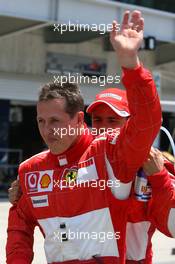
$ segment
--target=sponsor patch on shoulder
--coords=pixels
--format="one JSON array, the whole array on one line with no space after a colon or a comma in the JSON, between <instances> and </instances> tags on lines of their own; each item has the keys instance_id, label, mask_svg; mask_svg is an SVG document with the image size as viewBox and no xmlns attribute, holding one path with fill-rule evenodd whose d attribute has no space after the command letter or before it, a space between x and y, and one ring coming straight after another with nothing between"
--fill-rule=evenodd
<instances>
[{"instance_id":1,"label":"sponsor patch on shoulder","mask_svg":"<svg viewBox=\"0 0 175 264\"><path fill-rule=\"evenodd\" d=\"M40 171L30 172L25 174L25 184L27 191L27 193L32 193L45 192L49 192L53 190L53 175L54 171L52 170L48 170L44 171Z\"/></svg>"},{"instance_id":2,"label":"sponsor patch on shoulder","mask_svg":"<svg viewBox=\"0 0 175 264\"><path fill-rule=\"evenodd\" d=\"M87 160L80 162L79 161L78 168L77 182L79 185L79 183L88 181L97 180L99 177L98 176L95 162L94 157L92 157Z\"/></svg>"},{"instance_id":3,"label":"sponsor patch on shoulder","mask_svg":"<svg viewBox=\"0 0 175 264\"><path fill-rule=\"evenodd\" d=\"M34 208L42 207L46 207L49 206L48 197L48 195L44 195L40 196L35 196L31 197L31 200Z\"/></svg>"}]
</instances>

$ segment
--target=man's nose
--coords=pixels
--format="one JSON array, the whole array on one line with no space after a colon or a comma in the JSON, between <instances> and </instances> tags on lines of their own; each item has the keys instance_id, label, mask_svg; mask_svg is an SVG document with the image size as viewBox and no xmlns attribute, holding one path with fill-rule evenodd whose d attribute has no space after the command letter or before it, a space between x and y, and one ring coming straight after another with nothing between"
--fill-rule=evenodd
<instances>
[{"instance_id":1,"label":"man's nose","mask_svg":"<svg viewBox=\"0 0 175 264\"><path fill-rule=\"evenodd\" d=\"M53 134L54 136L54 131L58 129L56 128L55 128L48 122L46 122L45 128L45 132L48 136L48 134Z\"/></svg>"},{"instance_id":2,"label":"man's nose","mask_svg":"<svg viewBox=\"0 0 175 264\"><path fill-rule=\"evenodd\" d=\"M102 128L107 129L108 128L108 124L106 120L103 120L101 124L101 126Z\"/></svg>"}]
</instances>

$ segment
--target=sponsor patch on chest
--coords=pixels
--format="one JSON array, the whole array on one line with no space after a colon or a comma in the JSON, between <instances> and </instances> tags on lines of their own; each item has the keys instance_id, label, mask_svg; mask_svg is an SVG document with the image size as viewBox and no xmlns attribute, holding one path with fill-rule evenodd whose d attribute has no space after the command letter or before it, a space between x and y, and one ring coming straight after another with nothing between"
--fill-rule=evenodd
<instances>
[{"instance_id":1,"label":"sponsor patch on chest","mask_svg":"<svg viewBox=\"0 0 175 264\"><path fill-rule=\"evenodd\" d=\"M99 178L98 175L95 162L94 158L92 157L87 160L83 161L78 164L78 168L77 183L79 183L87 181L97 180Z\"/></svg>"},{"instance_id":2,"label":"sponsor patch on chest","mask_svg":"<svg viewBox=\"0 0 175 264\"><path fill-rule=\"evenodd\" d=\"M48 192L49 192L53 190L53 175L54 171L52 170L48 170L46 171L42 171L30 172L25 174L25 184L27 192L28 193Z\"/></svg>"},{"instance_id":3,"label":"sponsor patch on chest","mask_svg":"<svg viewBox=\"0 0 175 264\"><path fill-rule=\"evenodd\" d=\"M31 197L31 200L34 208L43 207L47 207L49 205L48 200L48 195L44 195L40 196L35 196Z\"/></svg>"},{"instance_id":4,"label":"sponsor patch on chest","mask_svg":"<svg viewBox=\"0 0 175 264\"><path fill-rule=\"evenodd\" d=\"M71 168L66 168L63 172L62 176L61 177L61 181L57 183L55 183L54 187L56 187L56 184L59 188L63 189L64 188L71 188L75 187L76 183L77 173L77 167L73 167Z\"/></svg>"}]
</instances>

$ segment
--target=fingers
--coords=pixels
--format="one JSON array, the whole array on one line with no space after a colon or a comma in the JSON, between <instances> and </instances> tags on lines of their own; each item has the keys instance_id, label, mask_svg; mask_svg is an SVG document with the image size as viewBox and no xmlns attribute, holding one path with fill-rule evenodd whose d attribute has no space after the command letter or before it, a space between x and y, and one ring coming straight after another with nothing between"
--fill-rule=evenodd
<instances>
[{"instance_id":1,"label":"fingers","mask_svg":"<svg viewBox=\"0 0 175 264\"><path fill-rule=\"evenodd\" d=\"M144 25L144 20L141 16L141 12L137 10L133 11L130 15L130 11L126 10L124 14L122 23L121 30L129 29L129 28L137 31L138 32L143 31Z\"/></svg>"},{"instance_id":2,"label":"fingers","mask_svg":"<svg viewBox=\"0 0 175 264\"><path fill-rule=\"evenodd\" d=\"M11 186L8 190L8 194L10 203L14 205L15 204L16 204L22 194L20 186L19 180L16 180L12 182L11 185Z\"/></svg>"},{"instance_id":3,"label":"fingers","mask_svg":"<svg viewBox=\"0 0 175 264\"><path fill-rule=\"evenodd\" d=\"M136 10L131 14L131 17L132 29L137 31L138 32L142 31L144 27L144 20L141 16L141 12Z\"/></svg>"},{"instance_id":4,"label":"fingers","mask_svg":"<svg viewBox=\"0 0 175 264\"><path fill-rule=\"evenodd\" d=\"M122 30L129 28L129 21L130 11L128 10L124 12L122 24L121 29Z\"/></svg>"},{"instance_id":5,"label":"fingers","mask_svg":"<svg viewBox=\"0 0 175 264\"><path fill-rule=\"evenodd\" d=\"M163 156L162 154L158 149L151 147L150 153L149 154L147 158L148 159L146 159L144 164L146 163L148 164L152 162L153 161L158 162L156 161L163 162L164 158L163 160Z\"/></svg>"},{"instance_id":6,"label":"fingers","mask_svg":"<svg viewBox=\"0 0 175 264\"><path fill-rule=\"evenodd\" d=\"M162 154L159 150L155 148L151 148L151 149L150 153L151 157L159 158L163 158L163 155Z\"/></svg>"},{"instance_id":7,"label":"fingers","mask_svg":"<svg viewBox=\"0 0 175 264\"><path fill-rule=\"evenodd\" d=\"M116 20L114 20L112 24L113 28L112 26L112 31L115 32L117 31L118 25Z\"/></svg>"},{"instance_id":8,"label":"fingers","mask_svg":"<svg viewBox=\"0 0 175 264\"><path fill-rule=\"evenodd\" d=\"M115 19L112 24L112 31L110 33L110 38L111 42L112 42L116 35L119 34L118 25L117 21Z\"/></svg>"},{"instance_id":9,"label":"fingers","mask_svg":"<svg viewBox=\"0 0 175 264\"><path fill-rule=\"evenodd\" d=\"M136 10L132 12L130 22L134 24L132 25L137 25L141 17L141 12Z\"/></svg>"},{"instance_id":10,"label":"fingers","mask_svg":"<svg viewBox=\"0 0 175 264\"><path fill-rule=\"evenodd\" d=\"M14 188L9 188L8 190L8 194L9 200L12 205L15 205L16 204L16 200L17 200L15 195L14 194Z\"/></svg>"},{"instance_id":11,"label":"fingers","mask_svg":"<svg viewBox=\"0 0 175 264\"><path fill-rule=\"evenodd\" d=\"M12 189L14 187L18 187L20 185L19 180L16 180L12 182L11 185Z\"/></svg>"},{"instance_id":12,"label":"fingers","mask_svg":"<svg viewBox=\"0 0 175 264\"><path fill-rule=\"evenodd\" d=\"M140 18L140 21L139 19L137 30L138 32L143 31L144 27L144 18Z\"/></svg>"}]
</instances>

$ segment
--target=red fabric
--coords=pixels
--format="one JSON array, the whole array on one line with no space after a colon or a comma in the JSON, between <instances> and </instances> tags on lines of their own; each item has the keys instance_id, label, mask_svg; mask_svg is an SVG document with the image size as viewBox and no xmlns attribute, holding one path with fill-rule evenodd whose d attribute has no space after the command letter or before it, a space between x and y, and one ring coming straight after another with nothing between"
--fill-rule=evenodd
<instances>
[{"instance_id":1,"label":"red fabric","mask_svg":"<svg viewBox=\"0 0 175 264\"><path fill-rule=\"evenodd\" d=\"M123 116L122 113L122 111L126 111L125 116L129 116L130 115L127 98L126 95L126 91L116 88L109 88L102 91L98 94L96 96L95 101L90 104L87 109L87 113L91 113L93 112L95 107L98 105L103 103L106 104L112 108L118 115ZM120 110L116 112L115 109Z\"/></svg>"},{"instance_id":2,"label":"red fabric","mask_svg":"<svg viewBox=\"0 0 175 264\"><path fill-rule=\"evenodd\" d=\"M28 261L28 260L20 258L17 259L10 263L13 264L27 264L32 263Z\"/></svg>"},{"instance_id":3,"label":"red fabric","mask_svg":"<svg viewBox=\"0 0 175 264\"><path fill-rule=\"evenodd\" d=\"M131 256L128 252L130 252L129 248L126 249L126 259L127 259L126 263L129 264L143 264L152 264L152 247L151 240L152 236L155 231L155 226L151 223L148 214L149 201L145 202L139 201L134 197L134 193L133 192L130 205L130 209L128 213L128 217L127 219L129 224L131 224L131 225L136 223L141 224L145 222L145 221L149 223L150 222L150 226L147 231L144 227L144 223L143 226L142 234L139 235L142 237L148 238L147 243L148 244L143 243L139 244L139 246L145 254L144 259L140 260L130 260ZM133 232L131 233L127 233L128 238L134 245L134 243L138 244L137 238L138 234L138 232L134 237ZM135 254L131 257L134 258Z\"/></svg>"},{"instance_id":4,"label":"red fabric","mask_svg":"<svg viewBox=\"0 0 175 264\"><path fill-rule=\"evenodd\" d=\"M160 173L155 174L148 177L152 187L152 191L153 197L150 202L149 209L149 215L151 219L151 220L160 231L166 235L170 237L172 237L168 229L167 222L168 224L168 219L171 208L175 208L175 190L173 184L175 180L175 173L173 165L169 162L165 162L165 169ZM171 174L169 174L169 169L171 169ZM168 170L165 170L167 166Z\"/></svg>"},{"instance_id":5,"label":"red fabric","mask_svg":"<svg viewBox=\"0 0 175 264\"><path fill-rule=\"evenodd\" d=\"M14 206L11 207L9 212L8 227L7 234L8 232L6 250L7 263L10 264L17 264L15 263L27 264L31 263L31 262L33 258L33 236L34 226L38 224L35 221L32 217L30 213L26 203L22 197L18 202L19 206L18 207ZM21 209L20 207L21 204Z\"/></svg>"},{"instance_id":6,"label":"red fabric","mask_svg":"<svg viewBox=\"0 0 175 264\"><path fill-rule=\"evenodd\" d=\"M150 226L149 231L145 230L145 237L148 236L148 241L146 245L143 243L143 247L146 252L145 258L141 262L134 260L127 260L126 264L135 263L152 264L152 254L153 256L151 239L157 227L162 233L168 236L172 236L171 235L168 230L167 225L168 218L169 212L172 206L172 201L173 197L174 189L172 180L175 181L175 176L169 174L169 172L174 173L174 169L173 164L165 160L164 164L165 168L163 171L148 177L149 182L152 188L152 199L146 202L141 202L136 200L134 196L134 189L130 208L128 218L128 222L133 223L140 223L143 221L150 221ZM133 244L135 239L133 238Z\"/></svg>"},{"instance_id":7,"label":"red fabric","mask_svg":"<svg viewBox=\"0 0 175 264\"><path fill-rule=\"evenodd\" d=\"M113 160L111 163L115 162L113 167L115 174L119 180L125 183L133 180L135 176L137 170L143 163L149 154L150 148L160 128L161 122L161 112L159 99L157 94L155 85L151 75L149 71L140 66L134 70L130 69L124 69L123 78L123 83L127 89L127 95L131 116L128 121L126 125L122 128L119 136L117 140L117 146L115 150L109 145L107 146L110 159ZM111 159L112 155L113 159Z\"/></svg>"},{"instance_id":8,"label":"red fabric","mask_svg":"<svg viewBox=\"0 0 175 264\"><path fill-rule=\"evenodd\" d=\"M107 173L105 165L105 151L114 173L121 182L127 183L133 180L136 172L146 158L155 137L160 127L161 117L160 105L153 81L149 72L141 67L134 70L128 70L124 69L124 76L123 81L125 86L126 85L131 117L119 135L106 136L106 140L95 140L90 144L91 138L84 136L69 150L63 154L67 157L68 164L62 167L58 165L59 155L52 155L48 150L31 158L20 165L19 174L23 195L14 211L14 218L10 210L9 220L7 248L8 264L10 264L21 251L31 262L33 255L32 249L33 241L33 229L39 219L56 216L76 216L86 212L90 212L102 208L109 208L114 229L121 232L121 238L116 242L118 246L120 258L120 264L125 263L125 236L128 206L129 202L116 200L116 203L112 202L114 197L107 187L104 191L90 187L81 188L76 186L72 189L70 188L61 190L55 185L52 191L46 191L42 188L42 184L39 180L39 176L41 172L51 170L53 171L58 170L59 172L53 175L54 180L58 180L65 175L65 169L77 169L81 170L81 166L78 166L78 162L88 163L89 159L93 160L95 170L85 177L92 176L97 173L99 179L107 180ZM32 205L32 197L36 197L45 194L48 196L48 206L42 207ZM36 182L30 181L32 177L38 181L36 190L32 189ZM73 194L76 189L77 194L77 205ZM114 257L109 256L110 261L106 262L112 264ZM23 227L21 231L20 225L21 221ZM65 205L67 198L69 202ZM119 259L115 257L115 262Z\"/></svg>"},{"instance_id":9,"label":"red fabric","mask_svg":"<svg viewBox=\"0 0 175 264\"><path fill-rule=\"evenodd\" d=\"M145 264L145 260L141 260L137 261L133 260L126 260L126 264Z\"/></svg>"},{"instance_id":10,"label":"red fabric","mask_svg":"<svg viewBox=\"0 0 175 264\"><path fill-rule=\"evenodd\" d=\"M97 263L102 264L119 264L121 263L119 259L117 259L114 257L102 257L100 258L99 259L99 263L98 261L94 259L86 260L74 260L70 261L58 262L48 263L51 264L99 264Z\"/></svg>"}]
</instances>

